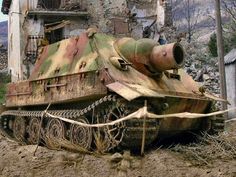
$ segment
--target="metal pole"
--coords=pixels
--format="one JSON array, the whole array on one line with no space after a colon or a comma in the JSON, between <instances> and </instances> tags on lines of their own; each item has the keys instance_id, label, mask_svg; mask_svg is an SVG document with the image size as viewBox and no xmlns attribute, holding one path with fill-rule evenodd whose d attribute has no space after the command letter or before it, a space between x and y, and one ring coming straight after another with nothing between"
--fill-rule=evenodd
<instances>
[{"instance_id":1,"label":"metal pole","mask_svg":"<svg viewBox=\"0 0 236 177\"><path fill-rule=\"evenodd\" d=\"M27 0L27 11L29 11L29 0Z\"/></svg>"},{"instance_id":2,"label":"metal pole","mask_svg":"<svg viewBox=\"0 0 236 177\"><path fill-rule=\"evenodd\" d=\"M146 135L146 125L147 111L147 100L145 100L145 105L144 103L145 110L144 115L145 113L143 121L143 130L142 139L141 152L141 156L144 156L145 143Z\"/></svg>"},{"instance_id":3,"label":"metal pole","mask_svg":"<svg viewBox=\"0 0 236 177\"><path fill-rule=\"evenodd\" d=\"M222 30L221 12L220 7L220 0L215 0L215 12L216 18L217 36L217 43L218 57L219 67L220 79L221 97L226 100L227 99L226 82L225 73L224 56L224 50ZM222 109L225 110L227 109L227 104L226 102L222 102Z\"/></svg>"}]
</instances>

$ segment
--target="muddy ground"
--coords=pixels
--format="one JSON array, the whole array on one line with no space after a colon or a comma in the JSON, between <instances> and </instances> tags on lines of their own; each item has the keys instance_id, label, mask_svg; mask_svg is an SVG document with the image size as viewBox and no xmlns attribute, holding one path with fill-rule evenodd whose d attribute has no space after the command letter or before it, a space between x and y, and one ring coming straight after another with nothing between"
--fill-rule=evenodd
<instances>
[{"instance_id":1,"label":"muddy ground","mask_svg":"<svg viewBox=\"0 0 236 177\"><path fill-rule=\"evenodd\" d=\"M39 147L34 156L34 153L36 146L28 145L23 146L2 136L0 138L0 176L3 177L94 177L110 177L116 176L121 177L125 176L134 177L183 177L187 176L196 177L200 176L219 177L236 177L236 126L231 125L224 133L217 137L208 136L203 138L197 143L193 143L182 145L176 144L171 147L157 147L146 152L144 157L137 156L125 151L123 155L117 153L115 154L107 154L102 156L95 154L91 155L78 153L74 153L63 151L50 150L44 147Z\"/></svg>"}]
</instances>

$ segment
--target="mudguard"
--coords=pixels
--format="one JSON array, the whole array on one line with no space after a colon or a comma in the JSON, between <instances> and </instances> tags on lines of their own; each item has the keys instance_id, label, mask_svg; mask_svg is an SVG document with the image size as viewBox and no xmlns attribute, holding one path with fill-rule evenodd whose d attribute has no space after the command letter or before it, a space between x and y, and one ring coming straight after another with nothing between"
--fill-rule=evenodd
<instances>
[{"instance_id":1,"label":"mudguard","mask_svg":"<svg viewBox=\"0 0 236 177\"><path fill-rule=\"evenodd\" d=\"M163 98L166 96L159 93L145 87L141 85L134 84L130 84L118 82L116 82L106 85L109 89L113 91L127 100L130 101L139 97L145 96L146 97L156 97Z\"/></svg>"}]
</instances>

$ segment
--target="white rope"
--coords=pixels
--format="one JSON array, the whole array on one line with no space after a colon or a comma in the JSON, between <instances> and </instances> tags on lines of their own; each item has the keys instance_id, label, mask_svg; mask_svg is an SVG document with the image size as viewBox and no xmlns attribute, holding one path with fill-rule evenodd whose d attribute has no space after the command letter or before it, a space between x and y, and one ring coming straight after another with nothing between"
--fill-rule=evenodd
<instances>
[{"instance_id":1,"label":"white rope","mask_svg":"<svg viewBox=\"0 0 236 177\"><path fill-rule=\"evenodd\" d=\"M140 119L141 118L147 113L144 112L145 110L144 106L143 108L142 108L135 112L127 116L111 122L107 123L91 124L84 123L76 121L61 117L52 115L53 114L47 113L46 114L52 118L60 119L61 120L69 123L76 124L80 126L89 127L96 127L98 128L106 126L111 126L119 123L124 121L136 118Z\"/></svg>"},{"instance_id":2,"label":"white rope","mask_svg":"<svg viewBox=\"0 0 236 177\"><path fill-rule=\"evenodd\" d=\"M127 116L111 122L105 123L93 124L89 124L76 121L61 117L57 116L55 116L47 112L47 110L45 110L45 114L46 114L52 118L59 119L63 121L81 126L86 127L96 127L98 128L106 126L111 126L119 123L125 121L136 118L139 119L140 119L146 116L147 118L158 119L165 119L173 117L187 119L185 118L192 119L205 117L209 117L218 115L223 114L230 111L235 110L236 110L236 107L227 110L214 112L206 114L192 113L187 112L179 113L172 114L158 115L151 113L147 112L147 107L142 107L144 108L141 108L137 111Z\"/></svg>"},{"instance_id":3,"label":"white rope","mask_svg":"<svg viewBox=\"0 0 236 177\"><path fill-rule=\"evenodd\" d=\"M236 121L236 118L235 118L225 121L226 123Z\"/></svg>"}]
</instances>

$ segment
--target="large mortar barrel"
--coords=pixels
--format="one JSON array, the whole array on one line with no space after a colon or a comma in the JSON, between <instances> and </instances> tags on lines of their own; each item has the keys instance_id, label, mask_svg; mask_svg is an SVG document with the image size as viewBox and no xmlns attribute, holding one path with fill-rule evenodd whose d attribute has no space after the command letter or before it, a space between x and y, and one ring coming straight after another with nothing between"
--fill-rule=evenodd
<instances>
[{"instance_id":1,"label":"large mortar barrel","mask_svg":"<svg viewBox=\"0 0 236 177\"><path fill-rule=\"evenodd\" d=\"M148 39L144 38L144 39L135 40L132 38L122 38L117 40L114 44L114 46L116 50L122 58L126 59L128 62L132 63L132 66L139 71L149 76L155 76L161 73L166 70L175 69L181 68L184 62L184 51L182 47L179 43L173 43L165 45L160 45L152 39Z\"/></svg>"},{"instance_id":2,"label":"large mortar barrel","mask_svg":"<svg viewBox=\"0 0 236 177\"><path fill-rule=\"evenodd\" d=\"M152 53L150 58L149 61L152 67L156 70L160 72L167 70L173 69L177 69L182 67L184 62L184 52L182 46L178 43L170 43L172 44L162 45L161 45L153 47Z\"/></svg>"}]
</instances>

